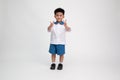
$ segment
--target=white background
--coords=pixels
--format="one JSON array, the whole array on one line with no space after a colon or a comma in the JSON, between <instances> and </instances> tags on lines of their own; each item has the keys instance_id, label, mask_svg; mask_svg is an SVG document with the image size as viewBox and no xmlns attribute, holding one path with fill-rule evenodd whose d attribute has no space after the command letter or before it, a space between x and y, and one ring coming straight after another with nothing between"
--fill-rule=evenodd
<instances>
[{"instance_id":1,"label":"white background","mask_svg":"<svg viewBox=\"0 0 120 80\"><path fill-rule=\"evenodd\" d=\"M0 80L48 80L46 79L53 80L66 80L71 79L71 80L75 79L82 80L120 80L120 23L120 0L0 0ZM49 70L50 65L51 61L50 58L50 54L48 53L50 37L50 33L47 32L47 28L49 24L49 22L54 20L54 9L59 7L64 8L66 12L65 15L65 19L67 19L67 24L71 27L72 31L67 33L67 39L66 52L64 64L64 68L61 72L56 70L54 71ZM57 59L58 62L58 56Z\"/></svg>"}]
</instances>

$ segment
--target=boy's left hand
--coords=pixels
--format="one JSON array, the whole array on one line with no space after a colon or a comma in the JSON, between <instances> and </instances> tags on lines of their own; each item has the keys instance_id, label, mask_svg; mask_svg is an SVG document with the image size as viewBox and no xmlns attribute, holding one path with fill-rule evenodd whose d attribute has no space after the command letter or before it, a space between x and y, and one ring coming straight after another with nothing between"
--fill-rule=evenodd
<instances>
[{"instance_id":1,"label":"boy's left hand","mask_svg":"<svg viewBox=\"0 0 120 80\"><path fill-rule=\"evenodd\" d=\"M65 19L64 24L65 28L67 25L67 20Z\"/></svg>"},{"instance_id":2,"label":"boy's left hand","mask_svg":"<svg viewBox=\"0 0 120 80\"><path fill-rule=\"evenodd\" d=\"M71 28L69 26L68 28L67 21L66 19L64 22L65 29L68 31L71 31Z\"/></svg>"}]
</instances>

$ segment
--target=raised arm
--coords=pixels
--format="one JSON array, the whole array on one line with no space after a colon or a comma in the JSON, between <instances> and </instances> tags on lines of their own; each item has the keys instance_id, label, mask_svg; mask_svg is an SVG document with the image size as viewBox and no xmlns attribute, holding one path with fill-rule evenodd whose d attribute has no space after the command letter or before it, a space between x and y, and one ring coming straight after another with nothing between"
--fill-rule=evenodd
<instances>
[{"instance_id":1,"label":"raised arm","mask_svg":"<svg viewBox=\"0 0 120 80\"><path fill-rule=\"evenodd\" d=\"M50 33L52 26L53 28L53 22L50 22L50 25L48 26L48 30Z\"/></svg>"},{"instance_id":2,"label":"raised arm","mask_svg":"<svg viewBox=\"0 0 120 80\"><path fill-rule=\"evenodd\" d=\"M66 31L71 31L71 29L67 24L66 20L65 19L64 24Z\"/></svg>"}]
</instances>

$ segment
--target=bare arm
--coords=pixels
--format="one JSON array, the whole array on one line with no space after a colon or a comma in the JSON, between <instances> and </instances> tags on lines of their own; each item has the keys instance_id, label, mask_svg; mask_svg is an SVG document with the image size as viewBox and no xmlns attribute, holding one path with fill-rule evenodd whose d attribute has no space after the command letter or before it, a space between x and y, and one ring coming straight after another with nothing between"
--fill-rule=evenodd
<instances>
[{"instance_id":1,"label":"bare arm","mask_svg":"<svg viewBox=\"0 0 120 80\"><path fill-rule=\"evenodd\" d=\"M52 26L53 28L53 22L50 22L50 25L48 26L48 30L50 33Z\"/></svg>"},{"instance_id":2,"label":"bare arm","mask_svg":"<svg viewBox=\"0 0 120 80\"><path fill-rule=\"evenodd\" d=\"M71 31L71 29L67 24L65 19L64 24L66 31Z\"/></svg>"}]
</instances>

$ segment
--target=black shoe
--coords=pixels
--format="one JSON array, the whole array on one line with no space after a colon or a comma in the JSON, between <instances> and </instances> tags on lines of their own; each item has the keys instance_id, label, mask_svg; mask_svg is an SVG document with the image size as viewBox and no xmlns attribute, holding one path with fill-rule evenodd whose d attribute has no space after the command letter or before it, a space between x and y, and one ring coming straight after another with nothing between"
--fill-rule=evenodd
<instances>
[{"instance_id":1,"label":"black shoe","mask_svg":"<svg viewBox=\"0 0 120 80\"><path fill-rule=\"evenodd\" d=\"M63 64L60 63L60 65L59 63L57 69L60 70L64 69L63 68Z\"/></svg>"},{"instance_id":2,"label":"black shoe","mask_svg":"<svg viewBox=\"0 0 120 80\"><path fill-rule=\"evenodd\" d=\"M53 65L52 63L50 69L53 70L54 70L56 66L57 65L53 63Z\"/></svg>"}]
</instances>

